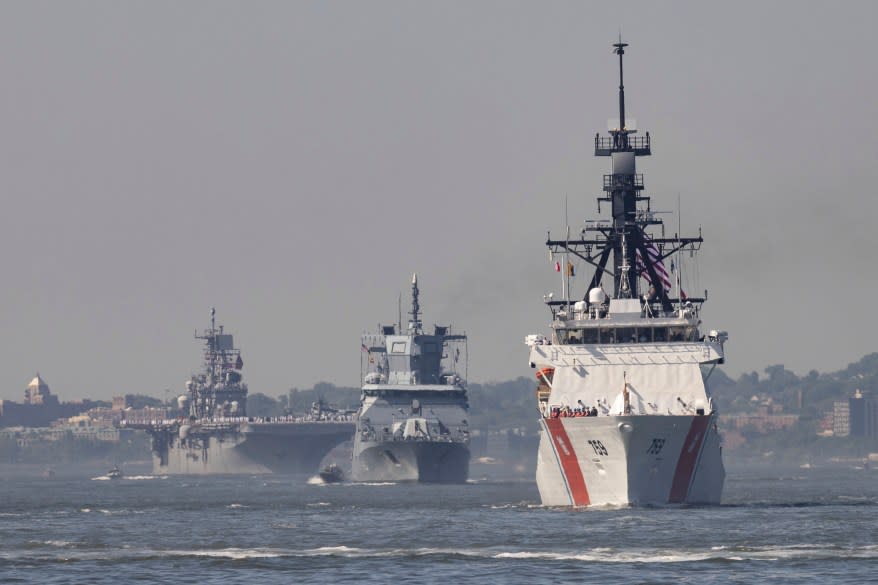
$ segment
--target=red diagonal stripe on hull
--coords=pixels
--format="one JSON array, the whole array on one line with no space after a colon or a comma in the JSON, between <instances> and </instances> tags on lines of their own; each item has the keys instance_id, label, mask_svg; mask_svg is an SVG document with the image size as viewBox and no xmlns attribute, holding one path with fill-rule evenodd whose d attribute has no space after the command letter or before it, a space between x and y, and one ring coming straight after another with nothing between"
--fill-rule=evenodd
<instances>
[{"instance_id":1,"label":"red diagonal stripe on hull","mask_svg":"<svg viewBox=\"0 0 878 585\"><path fill-rule=\"evenodd\" d=\"M560 418L552 419L545 419L546 425L558 456L574 505L585 506L590 504L590 500L582 472L572 444Z\"/></svg>"},{"instance_id":2,"label":"red diagonal stripe on hull","mask_svg":"<svg viewBox=\"0 0 878 585\"><path fill-rule=\"evenodd\" d=\"M693 476L699 453L706 434L711 416L694 416L679 457L674 476L669 498L669 503L683 503L686 499Z\"/></svg>"}]
</instances>

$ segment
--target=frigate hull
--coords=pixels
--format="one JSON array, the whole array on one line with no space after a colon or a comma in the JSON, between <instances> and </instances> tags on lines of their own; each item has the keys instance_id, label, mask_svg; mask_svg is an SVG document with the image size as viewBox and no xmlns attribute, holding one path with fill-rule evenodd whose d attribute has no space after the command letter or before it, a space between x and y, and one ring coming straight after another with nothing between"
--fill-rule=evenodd
<instances>
[{"instance_id":1,"label":"frigate hull","mask_svg":"<svg viewBox=\"0 0 878 585\"><path fill-rule=\"evenodd\" d=\"M407 481L429 483L465 483L468 477L469 469L470 453L466 444L455 442L408 441L376 442L359 442L355 445L352 474L355 481Z\"/></svg>"},{"instance_id":2,"label":"frigate hull","mask_svg":"<svg viewBox=\"0 0 878 585\"><path fill-rule=\"evenodd\" d=\"M155 474L315 474L319 469L321 461L333 448L351 438L355 428L353 422L306 422L299 423L244 425L223 429L199 430L196 426L183 432L174 428L164 428L151 431L153 447L153 469Z\"/></svg>"},{"instance_id":3,"label":"frigate hull","mask_svg":"<svg viewBox=\"0 0 878 585\"><path fill-rule=\"evenodd\" d=\"M536 479L543 504L551 506L707 504L719 504L725 475L715 415L686 416L623 416L543 418L542 425Z\"/></svg>"}]
</instances>

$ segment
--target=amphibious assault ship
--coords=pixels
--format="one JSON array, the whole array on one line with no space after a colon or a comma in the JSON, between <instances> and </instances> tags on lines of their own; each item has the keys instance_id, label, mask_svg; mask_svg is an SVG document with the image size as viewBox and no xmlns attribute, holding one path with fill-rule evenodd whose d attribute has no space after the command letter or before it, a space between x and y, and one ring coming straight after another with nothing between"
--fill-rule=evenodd
<instances>
[{"instance_id":1,"label":"amphibious assault ship","mask_svg":"<svg viewBox=\"0 0 878 585\"><path fill-rule=\"evenodd\" d=\"M451 333L449 327L435 325L432 333L425 332L420 319L419 292L416 274L412 280L412 305L407 328L403 329L401 319L398 325L379 326L378 334L365 334L362 339L361 370L364 381L354 443L352 473L354 481L406 481L458 483L467 481L470 461L468 419L468 403L465 384L467 339L465 335Z\"/></svg>"},{"instance_id":2,"label":"amphibious assault ship","mask_svg":"<svg viewBox=\"0 0 878 585\"><path fill-rule=\"evenodd\" d=\"M211 327L195 337L205 343L203 370L186 382L186 393L177 398L181 416L175 419L152 421L123 421L123 426L145 429L152 438L153 468L155 474L258 474L262 473L305 474L316 473L324 456L336 446L351 438L355 427L352 415L325 408L322 402L315 403L310 413L301 416L255 417L247 415L247 387L242 378L243 361L239 349L235 348L233 336L215 323L215 310L211 309Z\"/></svg>"},{"instance_id":3,"label":"amphibious assault ship","mask_svg":"<svg viewBox=\"0 0 878 585\"><path fill-rule=\"evenodd\" d=\"M603 195L597 199L611 209L611 219L587 222L577 236L553 239L550 234L546 243L556 270L562 274L562 299L545 298L552 315L551 338L529 334L530 366L536 369L538 406L542 426L536 477L541 498L544 505L657 505L683 503L719 504L725 475L717 426L717 412L706 383L717 364L724 363L725 332L713 330L705 335L700 331L703 299L685 295L680 274L682 252L693 255L700 249L703 238L666 234L664 224L650 206L650 198L644 195L643 175L636 172L636 158L651 155L651 135L635 136L636 128L626 126L622 61L626 44L619 41L614 47L619 57L619 121L611 121L609 137L595 136L595 156L611 158L612 172L603 177ZM589 264L595 269L582 300L572 300L571 286L576 262ZM603 281L610 280L612 295L606 294Z\"/></svg>"}]
</instances>

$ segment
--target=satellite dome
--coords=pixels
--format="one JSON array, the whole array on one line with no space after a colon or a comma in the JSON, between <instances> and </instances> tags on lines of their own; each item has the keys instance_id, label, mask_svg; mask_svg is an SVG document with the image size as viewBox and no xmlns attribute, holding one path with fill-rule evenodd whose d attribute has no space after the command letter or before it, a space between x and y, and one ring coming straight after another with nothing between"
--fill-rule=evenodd
<instances>
[{"instance_id":1,"label":"satellite dome","mask_svg":"<svg viewBox=\"0 0 878 585\"><path fill-rule=\"evenodd\" d=\"M590 290L588 294L589 304L603 304L606 300L606 295L602 288L596 287Z\"/></svg>"}]
</instances>

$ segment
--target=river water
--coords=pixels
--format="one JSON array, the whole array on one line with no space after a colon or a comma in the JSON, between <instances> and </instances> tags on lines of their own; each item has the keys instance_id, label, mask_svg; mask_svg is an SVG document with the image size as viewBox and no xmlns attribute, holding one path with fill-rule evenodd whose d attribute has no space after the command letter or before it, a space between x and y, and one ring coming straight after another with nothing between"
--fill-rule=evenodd
<instances>
[{"instance_id":1,"label":"river water","mask_svg":"<svg viewBox=\"0 0 878 585\"><path fill-rule=\"evenodd\" d=\"M643 509L556 509L540 507L534 483L479 480L459 486L376 484L323 485L313 480L281 476L195 477L132 475L120 480L76 473L49 478L0 476L0 583L197 583L201 584L354 583L661 583L878 583L878 471L841 464L825 468L730 467L722 506Z\"/></svg>"}]
</instances>

